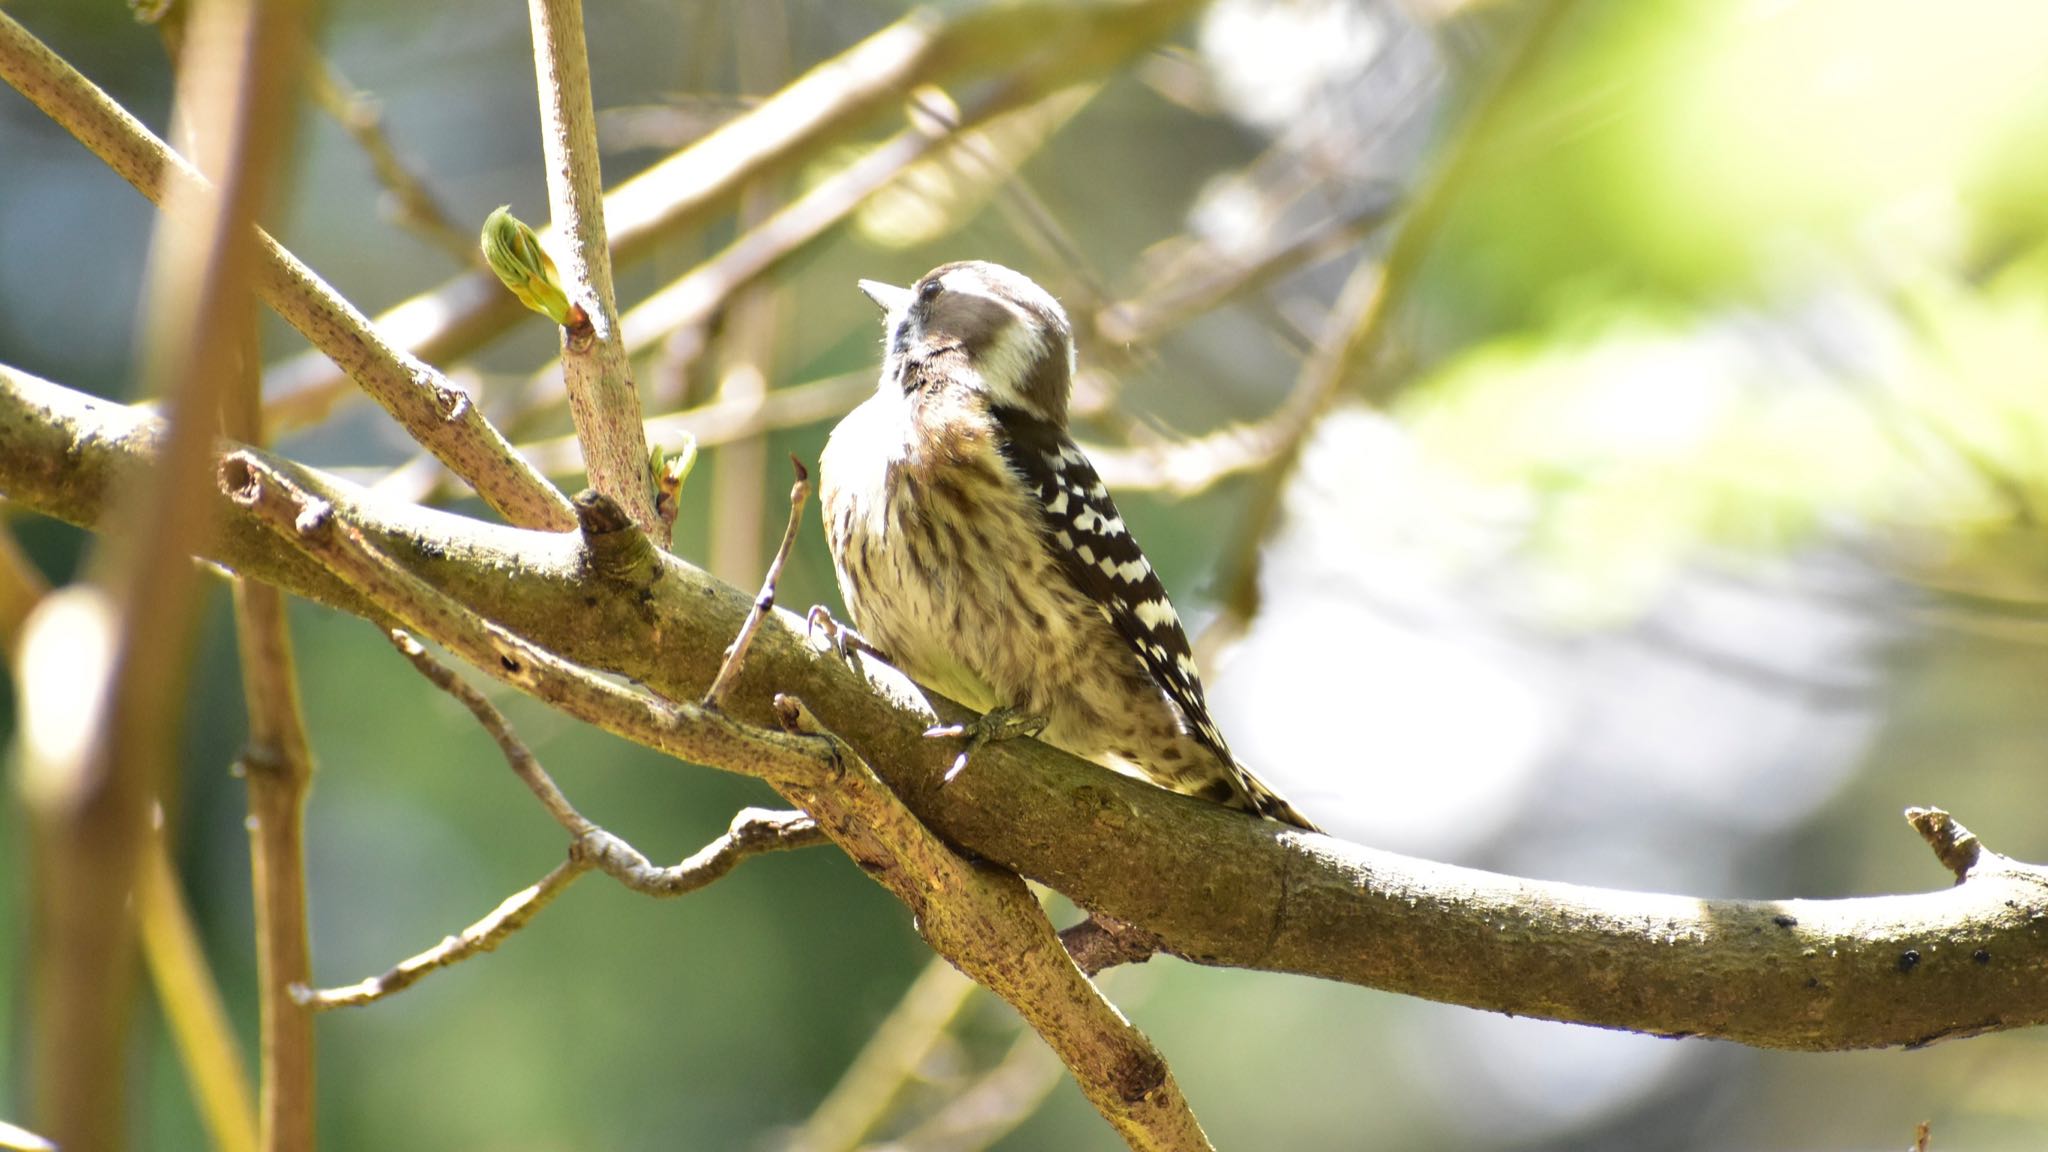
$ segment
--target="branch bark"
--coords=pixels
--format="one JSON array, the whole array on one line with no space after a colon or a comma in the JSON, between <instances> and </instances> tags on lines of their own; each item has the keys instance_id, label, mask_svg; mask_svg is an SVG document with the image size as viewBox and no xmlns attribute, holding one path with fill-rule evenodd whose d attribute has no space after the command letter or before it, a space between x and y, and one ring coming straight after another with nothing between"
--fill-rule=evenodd
<instances>
[{"instance_id":1,"label":"branch bark","mask_svg":"<svg viewBox=\"0 0 2048 1152\"><path fill-rule=\"evenodd\" d=\"M668 701L612 682L490 622L412 574L384 552L343 511L245 449L221 459L220 491L289 546L305 550L357 591L494 677L600 728L674 756L760 777L794 800L845 852L915 912L918 931L934 949L1010 1003L1066 1063L1087 1098L1135 1149L1192 1152L1210 1147L1162 1057L1073 964L1025 883L1015 873L960 857L915 817L845 741L822 726L798 698L777 693L771 704L777 730L737 720L721 709ZM615 524L624 514L608 505L584 502L586 528L574 559L587 598L642 601L652 590L604 554L632 544L634 552L660 556L638 532L627 542Z\"/></svg>"},{"instance_id":2,"label":"branch bark","mask_svg":"<svg viewBox=\"0 0 2048 1152\"><path fill-rule=\"evenodd\" d=\"M918 818L958 848L1050 885L1090 909L1156 933L1167 950L1200 963L1297 973L1492 1010L1659 1034L1713 1036L1763 1047L1814 1051L1900 1045L2048 1022L2047 874L1986 852L1962 884L1933 893L1843 900L1706 900L1533 881L1419 861L1322 837L1300 835L1118 776L1030 740L991 745L977 753L985 768L937 789L951 751L920 737L932 721L969 715L864 656L857 670L810 645L802 620L780 611L768 617L728 701L736 720L771 721L774 690L800 691L817 715L855 746ZM322 496L412 574L572 660L631 678L673 698L694 698L714 674L752 599L668 555L641 595L591 595L571 536L524 532L413 507L389 505L310 469L268 461ZM155 426L145 414L91 400L11 370L0 370L0 492L32 508L90 527L102 513L108 485L145 465ZM241 572L362 615L380 612L244 514L227 512L210 555ZM731 756L700 747L684 756L731 767Z\"/></svg>"},{"instance_id":3,"label":"branch bark","mask_svg":"<svg viewBox=\"0 0 2048 1152\"><path fill-rule=\"evenodd\" d=\"M620 333L606 228L598 146L581 0L531 0L529 5L547 182L557 249L574 304L580 304L589 322L561 330L562 375L591 486L618 503L641 529L665 543L669 527L655 515L641 407Z\"/></svg>"}]
</instances>

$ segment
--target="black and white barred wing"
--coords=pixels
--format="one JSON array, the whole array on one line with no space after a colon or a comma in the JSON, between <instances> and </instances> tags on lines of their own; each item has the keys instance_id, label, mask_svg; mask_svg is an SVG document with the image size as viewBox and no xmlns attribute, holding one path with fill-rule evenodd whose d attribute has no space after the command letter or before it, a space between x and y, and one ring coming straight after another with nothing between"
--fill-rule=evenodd
<instances>
[{"instance_id":1,"label":"black and white barred wing","mask_svg":"<svg viewBox=\"0 0 2048 1152\"><path fill-rule=\"evenodd\" d=\"M1006 411L1002 415L1009 436L1004 455L1038 497L1046 538L1068 579L1101 608L1181 714L1190 733L1229 763L1231 758L1222 735L1210 718L1189 641L1162 583L1129 530L1090 461L1064 433L1051 425Z\"/></svg>"}]
</instances>

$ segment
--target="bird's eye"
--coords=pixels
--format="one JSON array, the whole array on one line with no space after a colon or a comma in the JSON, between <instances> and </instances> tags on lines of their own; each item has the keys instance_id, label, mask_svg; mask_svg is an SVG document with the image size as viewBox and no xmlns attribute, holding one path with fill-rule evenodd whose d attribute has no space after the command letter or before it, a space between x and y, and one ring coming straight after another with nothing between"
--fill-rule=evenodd
<instances>
[{"instance_id":1,"label":"bird's eye","mask_svg":"<svg viewBox=\"0 0 2048 1152\"><path fill-rule=\"evenodd\" d=\"M921 301L929 301L933 299L943 291L943 284L940 279L934 278L925 281L918 287L918 296Z\"/></svg>"}]
</instances>

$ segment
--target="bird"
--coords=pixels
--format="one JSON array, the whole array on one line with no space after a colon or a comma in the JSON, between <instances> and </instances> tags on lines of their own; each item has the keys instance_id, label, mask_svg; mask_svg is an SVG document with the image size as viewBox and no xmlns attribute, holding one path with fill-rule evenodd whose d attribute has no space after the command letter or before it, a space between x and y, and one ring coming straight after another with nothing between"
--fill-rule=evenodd
<instances>
[{"instance_id":1,"label":"bird","mask_svg":"<svg viewBox=\"0 0 2048 1152\"><path fill-rule=\"evenodd\" d=\"M987 715L975 724L932 729L931 735L966 736L969 752L987 740L1032 734L1075 755L1156 785L1315 832L1317 826L1235 759L1210 713L1190 643L1159 577L1067 424L1076 353L1068 316L1053 295L1018 271L990 262L963 260L934 268L908 288L862 279L858 288L885 312L882 364L876 391L835 425L820 459L820 497L837 584L858 636L923 685ZM963 750L947 780L967 762Z\"/></svg>"}]
</instances>

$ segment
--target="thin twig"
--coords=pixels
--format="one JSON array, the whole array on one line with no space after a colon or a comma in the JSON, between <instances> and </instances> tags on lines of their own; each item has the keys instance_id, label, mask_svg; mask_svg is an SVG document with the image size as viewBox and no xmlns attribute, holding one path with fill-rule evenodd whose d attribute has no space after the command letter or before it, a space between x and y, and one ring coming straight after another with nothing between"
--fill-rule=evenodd
<instances>
[{"instance_id":1,"label":"thin twig","mask_svg":"<svg viewBox=\"0 0 2048 1152\"><path fill-rule=\"evenodd\" d=\"M34 1045L27 1066L34 1070L37 1113L59 1145L79 1149L119 1147L126 1131L128 1029L135 956L131 893L149 876L150 812L174 759L200 577L188 558L206 539L210 491L206 480L221 403L229 393L242 334L255 323L251 284L258 253L252 222L269 202L277 158L288 151L295 104L288 83L304 43L302 4L207 5L195 12L177 76L178 115L198 131L198 170L165 194L143 298L149 315L141 361L147 386L167 405L169 430L154 477L125 487L109 533L98 540L88 566L93 582L47 597L27 625L18 673L47 681L41 690L70 698L56 725L78 725L64 742L25 741L38 787L25 790L35 835L41 934L31 959ZM0 13L0 73L67 127L95 119L102 129L140 126L4 13Z\"/></svg>"},{"instance_id":2,"label":"thin twig","mask_svg":"<svg viewBox=\"0 0 2048 1152\"><path fill-rule=\"evenodd\" d=\"M928 962L859 1051L839 1079L784 1147L784 1152L845 1152L856 1147L882 1122L901 1090L918 1072L966 1004L975 985L944 958L935 956Z\"/></svg>"},{"instance_id":3,"label":"thin twig","mask_svg":"<svg viewBox=\"0 0 2048 1152\"><path fill-rule=\"evenodd\" d=\"M918 87L964 70L987 77L1024 64L1033 81L1016 92L1020 100L1107 70L1174 31L1198 5L1194 0L1136 0L1116 5L1031 4L986 6L946 18L922 8L814 68L754 108L618 186L604 199L615 259L628 264L649 254L661 239L701 227L730 206L743 189L765 174L787 170L818 155ZM377 317L377 326L398 346L430 362L451 362L473 351L526 315L490 275L473 272L402 303ZM324 361L303 356L272 370L276 396L266 414L281 432L317 421L350 393Z\"/></svg>"},{"instance_id":4,"label":"thin twig","mask_svg":"<svg viewBox=\"0 0 2048 1152\"><path fill-rule=\"evenodd\" d=\"M350 84L324 55L315 54L310 61L309 88L313 101L351 137L370 162L377 181L383 187L397 222L449 255L459 266L476 267L482 262L472 229L458 227L424 180L407 166L385 131L381 106L376 98Z\"/></svg>"},{"instance_id":5,"label":"thin twig","mask_svg":"<svg viewBox=\"0 0 2048 1152\"><path fill-rule=\"evenodd\" d=\"M809 492L808 471L793 453L790 459L797 477L790 491L790 511L784 534L747 618L728 650L719 670L702 702L705 709L718 710L723 707L725 695L743 667L747 652L767 613L774 606L777 581L795 540Z\"/></svg>"},{"instance_id":6,"label":"thin twig","mask_svg":"<svg viewBox=\"0 0 2048 1152\"><path fill-rule=\"evenodd\" d=\"M959 1091L951 1100L902 1136L867 1152L973 1152L996 1143L1032 1115L1059 1082L1062 1070L1058 1062L1029 1032L1020 1033L997 1063Z\"/></svg>"},{"instance_id":7,"label":"thin twig","mask_svg":"<svg viewBox=\"0 0 2048 1152\"><path fill-rule=\"evenodd\" d=\"M541 880L506 899L482 920L377 976L344 987L314 991L302 985L294 993L298 1003L314 1011L366 1005L398 993L429 974L494 949L526 924L585 871L599 869L637 892L668 898L699 889L724 876L749 856L806 847L826 840L814 821L803 813L748 808L735 815L727 833L679 864L668 868L655 867L632 845L588 820L573 806L504 717L483 693L435 658L416 639L402 629L390 629L386 638L435 686L461 703L495 742L511 768L571 838L570 857Z\"/></svg>"},{"instance_id":8,"label":"thin twig","mask_svg":"<svg viewBox=\"0 0 2048 1152\"><path fill-rule=\"evenodd\" d=\"M405 427L409 435L438 456L510 522L528 527L565 530L575 522L565 497L519 457L467 396L426 363L395 349L358 310L261 229L255 229L255 288L263 300ZM70 67L4 12L0 12L0 74L145 196L160 201L173 192L197 194L208 185L198 171L91 82ZM509 297L495 279L484 274L500 297ZM282 431L267 410L273 432Z\"/></svg>"},{"instance_id":9,"label":"thin twig","mask_svg":"<svg viewBox=\"0 0 2048 1152\"><path fill-rule=\"evenodd\" d=\"M51 589L48 580L27 556L5 518L0 516L0 655L11 656L20 636L25 621L33 607Z\"/></svg>"},{"instance_id":10,"label":"thin twig","mask_svg":"<svg viewBox=\"0 0 2048 1152\"><path fill-rule=\"evenodd\" d=\"M675 866L664 868L653 867L624 841L601 830L579 842L575 849L601 870L637 892L663 899L691 893L725 876L742 861L756 855L794 850L826 843L830 840L812 817L800 811L748 807L735 814L727 832Z\"/></svg>"},{"instance_id":11,"label":"thin twig","mask_svg":"<svg viewBox=\"0 0 2048 1152\"><path fill-rule=\"evenodd\" d=\"M561 329L561 375L592 486L619 504L636 524L665 547L669 526L655 512L641 408L620 332L605 219L601 174L581 0L529 0L546 174L559 267L574 304L580 306L587 322Z\"/></svg>"},{"instance_id":12,"label":"thin twig","mask_svg":"<svg viewBox=\"0 0 2048 1152\"><path fill-rule=\"evenodd\" d=\"M498 746L512 770L543 805L555 821L573 838L580 838L596 826L578 812L511 727L509 722L484 694L430 654L420 642L401 628L386 631L387 638L428 681L463 705Z\"/></svg>"},{"instance_id":13,"label":"thin twig","mask_svg":"<svg viewBox=\"0 0 2048 1152\"><path fill-rule=\"evenodd\" d=\"M257 1152L257 1106L234 1031L172 864L168 841L158 829L146 854L143 876L135 901L147 966L186 1073L191 1078L194 1103L216 1148L224 1152Z\"/></svg>"},{"instance_id":14,"label":"thin twig","mask_svg":"<svg viewBox=\"0 0 2048 1152\"><path fill-rule=\"evenodd\" d=\"M381 975L347 986L318 990L301 987L296 992L300 1003L313 1011L368 1005L404 990L427 975L484 952L490 952L558 896L571 883L590 869L591 865L572 859L558 865L539 881L503 901L488 915L432 948L408 958Z\"/></svg>"},{"instance_id":15,"label":"thin twig","mask_svg":"<svg viewBox=\"0 0 2048 1152\"><path fill-rule=\"evenodd\" d=\"M248 788L248 825L255 910L261 1039L261 1133L265 1149L312 1149L316 1115L315 1047L311 1015L294 997L291 990L310 981L312 968L305 861L305 810L313 768L282 592L271 586L240 579L235 584L235 614L250 732L239 766Z\"/></svg>"}]
</instances>

